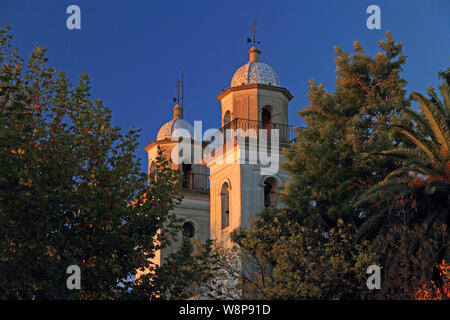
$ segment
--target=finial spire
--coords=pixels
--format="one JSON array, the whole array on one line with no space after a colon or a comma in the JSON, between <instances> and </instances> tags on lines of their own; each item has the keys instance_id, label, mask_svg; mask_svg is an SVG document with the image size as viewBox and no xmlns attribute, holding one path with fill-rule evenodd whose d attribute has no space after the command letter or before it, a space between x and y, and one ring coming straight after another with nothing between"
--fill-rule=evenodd
<instances>
[{"instance_id":1,"label":"finial spire","mask_svg":"<svg viewBox=\"0 0 450 320\"><path fill-rule=\"evenodd\" d=\"M181 65L181 106L183 109L184 105L184 85L183 72L183 68Z\"/></svg>"},{"instance_id":2,"label":"finial spire","mask_svg":"<svg viewBox=\"0 0 450 320\"><path fill-rule=\"evenodd\" d=\"M253 31L253 46L256 47L256 28L258 23L256 19L256 17L255 17L252 25L251 28Z\"/></svg>"},{"instance_id":3,"label":"finial spire","mask_svg":"<svg viewBox=\"0 0 450 320\"><path fill-rule=\"evenodd\" d=\"M179 78L177 78L176 86L177 90L177 98L173 98L174 102L176 102L176 103L173 109L174 113L173 119L183 119L183 99L184 101L183 92L183 68L181 68L181 82ZM181 106L180 103L180 85L181 87Z\"/></svg>"},{"instance_id":4,"label":"finial spire","mask_svg":"<svg viewBox=\"0 0 450 320\"><path fill-rule=\"evenodd\" d=\"M176 83L177 93L177 97L176 101L178 105L179 104L180 98L180 85L181 83L178 77Z\"/></svg>"},{"instance_id":5,"label":"finial spire","mask_svg":"<svg viewBox=\"0 0 450 320\"><path fill-rule=\"evenodd\" d=\"M181 82L179 78L177 78L176 86L177 90L177 98L174 97L173 100L175 102L178 104L180 104L180 98L181 100L181 105L183 108L184 104L184 91L183 93L184 88L183 71L183 67L181 67ZM181 99L180 96L180 85L181 87Z\"/></svg>"},{"instance_id":6,"label":"finial spire","mask_svg":"<svg viewBox=\"0 0 450 320\"><path fill-rule=\"evenodd\" d=\"M259 60L259 55L261 52L256 46L256 44L260 44L261 43L260 41L256 41L256 29L258 22L255 17L252 25L251 28L253 32L253 40L252 40L249 38L247 38L247 42L249 43L253 42L253 47L248 51L249 55L249 62L258 62Z\"/></svg>"},{"instance_id":7,"label":"finial spire","mask_svg":"<svg viewBox=\"0 0 450 320\"><path fill-rule=\"evenodd\" d=\"M256 19L257 18L255 18L253 23L251 27L251 28L253 32L253 40L249 38L247 38L247 42L249 43L253 42L253 48L254 46L256 49L256 44L261 44L261 42L260 41L256 41L256 28L258 23Z\"/></svg>"}]
</instances>

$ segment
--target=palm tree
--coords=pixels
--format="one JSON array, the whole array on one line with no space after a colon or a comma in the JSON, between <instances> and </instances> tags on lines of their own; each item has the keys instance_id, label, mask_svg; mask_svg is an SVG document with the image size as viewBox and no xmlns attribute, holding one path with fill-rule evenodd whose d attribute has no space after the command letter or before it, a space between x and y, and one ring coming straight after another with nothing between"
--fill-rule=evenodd
<instances>
[{"instance_id":1,"label":"palm tree","mask_svg":"<svg viewBox=\"0 0 450 320\"><path fill-rule=\"evenodd\" d=\"M405 108L403 111L406 116L415 122L415 128L410 129L402 125L388 125L392 130L398 132L415 145L416 148L409 148L403 147L388 151L382 152L381 154L395 158L403 162L403 166L392 172L385 178L384 183L392 177L404 172L421 175L428 178L428 182L437 181L447 184L450 180L450 117L449 113L450 99L450 87L445 81L439 88L444 101L441 101L435 91L429 87L428 91L431 99L428 99L421 94L416 92L412 93L412 98L419 103L420 113Z\"/></svg>"},{"instance_id":2,"label":"palm tree","mask_svg":"<svg viewBox=\"0 0 450 320\"><path fill-rule=\"evenodd\" d=\"M409 275L403 278L403 290L416 290L414 279L419 275L427 281L431 280L438 284L442 280L435 267L440 262L449 258L448 234L450 199L450 119L449 115L450 99L450 87L448 81L440 85L441 101L433 88L428 88L429 98L415 92L412 97L419 105L419 112L409 109L403 109L404 124L383 124L383 128L397 134L403 142L395 149L378 153L375 155L393 158L399 161L400 167L387 175L384 180L362 195L356 205L369 204L372 209L359 229L355 239L367 238L375 239L375 248L379 251L378 258L384 269L384 282L392 284L384 287L384 294L394 294L399 288L396 282L406 269Z\"/></svg>"},{"instance_id":3,"label":"palm tree","mask_svg":"<svg viewBox=\"0 0 450 320\"><path fill-rule=\"evenodd\" d=\"M402 219L404 224L410 224L419 220L431 222L438 220L446 222L448 214L450 187L450 116L449 112L450 102L450 87L447 81L438 87L443 99L442 102L433 88L428 87L429 99L419 93L414 92L411 97L419 103L420 112L405 108L401 111L406 119L410 120L409 125L391 124L381 125L386 129L398 134L404 138L406 143L395 149L378 153L374 155L388 157L401 161L401 166L387 175L382 182L371 188L360 197L355 206L372 201L377 198L381 199L378 211L369 217L359 230L359 237L369 237L387 231L392 224L399 220L399 215L394 215L403 209L400 204L409 202L415 210L409 210L408 216L403 212ZM417 202L418 194L422 204L419 209ZM429 205L431 200L434 205Z\"/></svg>"}]
</instances>

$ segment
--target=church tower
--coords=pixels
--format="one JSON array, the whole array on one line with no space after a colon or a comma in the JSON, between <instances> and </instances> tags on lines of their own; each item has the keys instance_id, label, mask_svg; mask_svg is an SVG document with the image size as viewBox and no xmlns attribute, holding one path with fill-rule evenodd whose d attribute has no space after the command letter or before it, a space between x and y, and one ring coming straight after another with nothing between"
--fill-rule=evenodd
<instances>
[{"instance_id":1,"label":"church tower","mask_svg":"<svg viewBox=\"0 0 450 320\"><path fill-rule=\"evenodd\" d=\"M182 243L182 236L203 241L209 239L209 198L207 173L207 169L203 164L194 163L193 153L191 159L184 159L181 164L172 163L172 169L178 169L183 172L182 191L183 198L180 204L176 206L173 212L177 217L182 219L182 232L178 235L178 239L170 246L157 251L153 261L160 265L168 255L177 251ZM180 129L185 131L192 137L194 137L194 128L191 123L183 118L183 108L178 102L173 108L173 118L162 126L157 135L156 140L149 144L145 149L148 155L148 176L155 174L155 163L158 153L158 146L163 152L163 156L168 159L171 158L173 149L176 148L179 142L174 132ZM190 141L192 148L197 141Z\"/></svg>"},{"instance_id":2,"label":"church tower","mask_svg":"<svg viewBox=\"0 0 450 320\"><path fill-rule=\"evenodd\" d=\"M282 203L277 198L277 194L283 187L288 178L288 174L280 168L277 162L275 171L269 174L265 174L263 168L268 166L261 159L260 154L266 152L273 158L279 158L278 162L283 161L282 148L286 146L294 136L293 129L289 126L288 111L288 103L293 97L288 90L280 86L279 78L274 69L269 65L259 60L261 52L256 46L256 40L249 52L249 61L237 70L232 78L230 86L219 94L216 98L221 102L222 138L222 145L213 152L211 159L207 164L210 170L210 238L215 239L220 239L229 245L229 233L237 227L247 227L253 218L265 207L281 207ZM227 133L230 129L246 131L246 137L238 144L238 138ZM250 153L253 151L258 153L258 160L255 162ZM262 132L266 130L266 138ZM279 134L274 134L275 129Z\"/></svg>"}]
</instances>

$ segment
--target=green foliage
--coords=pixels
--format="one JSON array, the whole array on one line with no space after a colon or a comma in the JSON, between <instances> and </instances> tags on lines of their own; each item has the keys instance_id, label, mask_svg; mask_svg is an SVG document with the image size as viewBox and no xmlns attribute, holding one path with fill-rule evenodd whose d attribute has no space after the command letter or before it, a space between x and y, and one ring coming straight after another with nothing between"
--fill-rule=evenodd
<instances>
[{"instance_id":1,"label":"green foliage","mask_svg":"<svg viewBox=\"0 0 450 320\"><path fill-rule=\"evenodd\" d=\"M368 158L367 154L392 148L398 141L383 130L377 128L378 123L388 123L399 120L400 108L408 106L409 101L404 98L406 81L399 76L406 58L401 54L401 44L394 43L391 34L387 32L385 41L379 41L381 51L374 57L367 56L358 42L354 44L354 54L349 55L336 46L336 91L332 93L327 92L322 85L316 85L315 80L310 80L310 91L308 95L311 105L298 113L306 122L308 127L299 131L296 145L286 152L287 161L284 165L291 179L282 197L284 201L302 223L314 227L321 226L327 228L333 227L340 218L358 225L361 218L373 209L368 204L355 208L354 203L360 194L383 179L390 172L398 167L398 161L385 158Z\"/></svg>"},{"instance_id":2,"label":"green foliage","mask_svg":"<svg viewBox=\"0 0 450 320\"><path fill-rule=\"evenodd\" d=\"M448 254L443 259L441 254L448 246L448 234L447 225L443 224L432 224L423 223L410 226L406 225L392 225L389 231L385 234L379 236L375 241L373 245L383 267L382 282L382 290L377 294L377 298L388 299L417 299L419 291L425 283L434 283L439 287L443 286L436 261L442 261L448 261Z\"/></svg>"},{"instance_id":3,"label":"green foliage","mask_svg":"<svg viewBox=\"0 0 450 320\"><path fill-rule=\"evenodd\" d=\"M408 124L380 124L384 131L402 135L407 143L398 145L395 149L374 153L372 157L382 157L398 160L402 163L399 168L389 173L383 181L366 191L354 205L357 206L366 203L375 203L378 209L368 214L365 221L358 232L357 238L374 239L384 245L379 246L379 255L385 266L385 285L381 293L385 298L404 299L415 299L418 289L424 283L435 282L440 278L435 267L443 260L449 261L447 226L449 222L450 192L450 119L449 114L450 92L448 83L444 82L439 88L444 101L441 101L433 89L428 87L430 98L414 92L411 97L419 103L420 113L406 108L402 110Z\"/></svg>"},{"instance_id":4,"label":"green foliage","mask_svg":"<svg viewBox=\"0 0 450 320\"><path fill-rule=\"evenodd\" d=\"M398 133L402 135L414 145L414 148L407 148L401 145L394 150L384 151L380 154L393 158L398 159L402 161L402 167L392 172L383 180L386 181L393 176L403 173L408 173L419 174L444 184L450 181L450 136L450 88L447 83L443 83L440 87L440 91L444 101L440 101L436 93L432 88L427 88L431 99L428 99L421 94L416 92L412 92L413 99L419 103L420 113L407 109L403 110L405 117L411 119L414 123L412 128L396 124L386 125L387 129Z\"/></svg>"},{"instance_id":5,"label":"green foliage","mask_svg":"<svg viewBox=\"0 0 450 320\"><path fill-rule=\"evenodd\" d=\"M150 299L185 299L194 297L207 296L209 287L213 285L214 280L217 270L213 263L218 259L216 255L212 250L212 241L208 240L206 243L202 243L184 238L180 250L166 258L161 266L156 265L152 267L151 271L139 277L139 285L133 291L132 296L134 299L139 298L148 298L148 292L154 292Z\"/></svg>"},{"instance_id":6,"label":"green foliage","mask_svg":"<svg viewBox=\"0 0 450 320\"><path fill-rule=\"evenodd\" d=\"M250 231L243 229L238 229L233 232L233 240L237 245L242 261L243 272L247 276L238 278L244 291L244 297L252 299L352 299L363 298L367 291L366 284L366 268L370 265L375 263L374 257L367 242L356 244L353 240L354 226L345 223L339 218L336 228L331 228L326 235L318 229L312 229L301 225L282 212L257 220Z\"/></svg>"},{"instance_id":7,"label":"green foliage","mask_svg":"<svg viewBox=\"0 0 450 320\"><path fill-rule=\"evenodd\" d=\"M309 97L310 105L299 113L305 120L308 126L298 132L297 144L286 153L287 162L282 165L290 175L290 180L281 196L288 210L265 209L250 230L238 229L233 233L232 240L236 244L235 253L245 261L232 269L221 262L239 284L244 297L278 299L352 299L369 298L408 299L415 298L423 284L438 280L435 267L437 263L448 259L448 237L447 233L449 200L448 183L448 131L448 84L440 86L443 103L430 88L430 100L415 92L412 98L420 103L422 114L415 113L405 97L405 81L399 75L406 58L401 53L401 43L396 44L388 31L385 41L379 41L382 50L374 57L365 55L360 44L355 42L355 54L349 55L336 47L336 91L331 94L311 80ZM372 264L380 265L383 271L381 292L370 292L366 286L366 267Z\"/></svg>"},{"instance_id":8,"label":"green foliage","mask_svg":"<svg viewBox=\"0 0 450 320\"><path fill-rule=\"evenodd\" d=\"M426 98L422 94L414 92L411 97L419 103L420 112L407 109L402 110L408 122L408 127L404 124L379 124L383 129L393 134L397 133L404 136L405 141L410 141L409 145L399 144L395 149L374 153L373 157L391 158L401 161L401 166L387 175L383 181L366 191L355 205L370 202L389 202L388 206L377 205L378 209L367 216L367 220L362 226L359 232L361 237L373 237L378 234L384 234L395 224L411 225L425 221L430 224L439 223L448 223L448 208L450 204L450 116L449 112L450 94L450 87L444 82L440 87L440 91L443 98L442 102L433 89L428 87L430 99Z\"/></svg>"},{"instance_id":9,"label":"green foliage","mask_svg":"<svg viewBox=\"0 0 450 320\"><path fill-rule=\"evenodd\" d=\"M450 87L450 67L449 67L445 70L439 71L438 73L439 77L443 79L445 82L446 80L447 85L449 85Z\"/></svg>"},{"instance_id":10,"label":"green foliage","mask_svg":"<svg viewBox=\"0 0 450 320\"><path fill-rule=\"evenodd\" d=\"M179 230L177 218L169 212L180 199L180 172L171 169L170 162L159 154L156 165L158 179L148 186L146 173L141 172L140 161L135 156L139 131L132 129L123 135L119 128L111 124L111 112L99 99L91 100L88 75L82 75L78 84L73 88L65 75L46 65L45 49L38 47L31 53L27 63L11 45L11 36L7 30L0 29L0 267L0 299L111 299L129 297L137 285L131 280L139 267L154 268L150 260L158 249L167 245ZM81 290L68 290L66 268L73 263L81 267ZM140 294L150 299L162 287L165 291L172 284L163 269L159 267L160 277L151 290ZM185 247L180 255L191 259L191 251ZM187 267L188 259L182 267Z\"/></svg>"}]
</instances>

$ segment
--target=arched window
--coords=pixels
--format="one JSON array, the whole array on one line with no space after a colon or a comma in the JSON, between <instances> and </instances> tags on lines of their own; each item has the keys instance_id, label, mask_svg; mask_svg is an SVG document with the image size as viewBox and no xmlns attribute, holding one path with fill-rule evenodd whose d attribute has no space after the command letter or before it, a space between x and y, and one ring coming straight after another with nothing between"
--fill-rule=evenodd
<instances>
[{"instance_id":1,"label":"arched window","mask_svg":"<svg viewBox=\"0 0 450 320\"><path fill-rule=\"evenodd\" d=\"M195 228L192 222L185 222L182 227L183 229L183 236L187 238L193 238L195 234Z\"/></svg>"},{"instance_id":2,"label":"arched window","mask_svg":"<svg viewBox=\"0 0 450 320\"><path fill-rule=\"evenodd\" d=\"M229 186L227 182L226 182L222 185L221 194L221 228L223 229L229 226L230 222L230 210L229 199L230 201L229 192Z\"/></svg>"},{"instance_id":3,"label":"arched window","mask_svg":"<svg viewBox=\"0 0 450 320\"><path fill-rule=\"evenodd\" d=\"M150 165L149 174L149 179L150 181L154 181L156 177L156 168L155 161L152 161Z\"/></svg>"},{"instance_id":4,"label":"arched window","mask_svg":"<svg viewBox=\"0 0 450 320\"><path fill-rule=\"evenodd\" d=\"M229 110L227 111L226 112L223 118L223 126L225 126L229 123L231 122L231 114Z\"/></svg>"},{"instance_id":5,"label":"arched window","mask_svg":"<svg viewBox=\"0 0 450 320\"><path fill-rule=\"evenodd\" d=\"M182 187L185 188L189 189L191 188L191 184L192 168L191 164L184 164L183 162L182 167L183 176Z\"/></svg>"},{"instance_id":6,"label":"arched window","mask_svg":"<svg viewBox=\"0 0 450 320\"><path fill-rule=\"evenodd\" d=\"M267 207L275 207L276 205L276 190L275 188L276 184L276 180L272 178L269 178L265 180L264 187L264 206Z\"/></svg>"},{"instance_id":7,"label":"arched window","mask_svg":"<svg viewBox=\"0 0 450 320\"><path fill-rule=\"evenodd\" d=\"M262 129L266 129L267 131L267 137L270 141L270 138L271 134L270 129L272 129L272 118L271 113L268 109L267 107L264 107L262 111Z\"/></svg>"}]
</instances>

